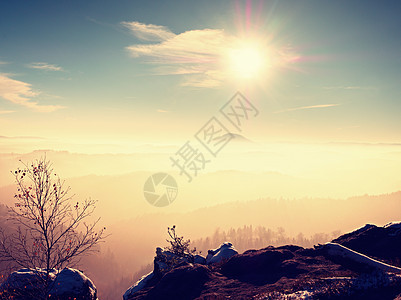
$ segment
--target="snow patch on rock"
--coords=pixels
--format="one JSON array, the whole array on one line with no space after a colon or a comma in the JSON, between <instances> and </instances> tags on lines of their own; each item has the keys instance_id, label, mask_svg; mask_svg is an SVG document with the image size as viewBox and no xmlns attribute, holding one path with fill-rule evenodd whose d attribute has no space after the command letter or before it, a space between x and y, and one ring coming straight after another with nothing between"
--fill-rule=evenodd
<instances>
[{"instance_id":1,"label":"snow patch on rock","mask_svg":"<svg viewBox=\"0 0 401 300\"><path fill-rule=\"evenodd\" d=\"M72 299L80 297L83 297L83 299L97 299L97 293L96 288L92 281L88 277L78 270L70 268L64 268L56 277L49 294L56 299L62 298L66 298L71 297Z\"/></svg>"},{"instance_id":2,"label":"snow patch on rock","mask_svg":"<svg viewBox=\"0 0 401 300\"><path fill-rule=\"evenodd\" d=\"M43 287L46 276L46 272L44 269L36 268L37 269L29 268L24 268L17 271L12 272L7 279L0 287L0 293L7 293L14 292L17 294L25 294L29 295L36 294ZM55 278L58 270L52 270L49 274L50 279L52 282Z\"/></svg>"},{"instance_id":3,"label":"snow patch on rock","mask_svg":"<svg viewBox=\"0 0 401 300\"><path fill-rule=\"evenodd\" d=\"M383 226L385 228L392 228L401 229L401 222L391 222Z\"/></svg>"},{"instance_id":4,"label":"snow patch on rock","mask_svg":"<svg viewBox=\"0 0 401 300\"><path fill-rule=\"evenodd\" d=\"M135 293L143 289L147 284L149 280L153 278L154 274L153 271L145 275L126 291L123 296L123 300L127 300Z\"/></svg>"},{"instance_id":5,"label":"snow patch on rock","mask_svg":"<svg viewBox=\"0 0 401 300\"><path fill-rule=\"evenodd\" d=\"M392 222L382 226L389 231L388 234L390 236L397 236L401 234L401 222Z\"/></svg>"},{"instance_id":6,"label":"snow patch on rock","mask_svg":"<svg viewBox=\"0 0 401 300\"><path fill-rule=\"evenodd\" d=\"M5 282L0 287L0 294L13 299L17 296L17 299L35 299L47 295L48 299L70 299L97 300L97 291L95 286L92 281L79 270L69 268L65 268L61 271L53 269L50 271L49 276L50 283L48 287L45 287L46 275L45 269L35 268L37 269L31 269L26 268L12 272Z\"/></svg>"},{"instance_id":7,"label":"snow patch on rock","mask_svg":"<svg viewBox=\"0 0 401 300\"><path fill-rule=\"evenodd\" d=\"M238 253L238 251L233 247L232 243L228 242L224 242L219 248L213 250L209 250L206 259L206 263L209 264L219 263L223 261L223 260L227 260Z\"/></svg>"},{"instance_id":8,"label":"snow patch on rock","mask_svg":"<svg viewBox=\"0 0 401 300\"><path fill-rule=\"evenodd\" d=\"M323 249L327 251L328 255L341 257L353 261L357 263L366 265L382 271L391 272L401 273L401 268L396 267L379 261L371 258L365 255L355 251L336 243L330 243L330 242L323 245Z\"/></svg>"}]
</instances>

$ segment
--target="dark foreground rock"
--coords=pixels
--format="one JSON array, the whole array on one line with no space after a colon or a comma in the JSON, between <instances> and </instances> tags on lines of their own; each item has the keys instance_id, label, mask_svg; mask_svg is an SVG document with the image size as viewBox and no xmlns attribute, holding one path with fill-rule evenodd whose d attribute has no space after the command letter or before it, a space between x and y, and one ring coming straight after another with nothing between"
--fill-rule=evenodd
<instances>
[{"instance_id":1,"label":"dark foreground rock","mask_svg":"<svg viewBox=\"0 0 401 300\"><path fill-rule=\"evenodd\" d=\"M368 224L361 228L350 233L341 236L332 241L338 243L351 249L398 266L401 266L401 223L390 223L382 227L370 224Z\"/></svg>"},{"instance_id":2,"label":"dark foreground rock","mask_svg":"<svg viewBox=\"0 0 401 300\"><path fill-rule=\"evenodd\" d=\"M153 288L144 293L139 293L146 297L143 299L194 299L200 296L205 287L206 282L213 280L213 273L206 266L197 264L188 264L173 269L164 276L161 279ZM138 299L144 298L141 295ZM137 299L135 297L131 299Z\"/></svg>"},{"instance_id":3,"label":"dark foreground rock","mask_svg":"<svg viewBox=\"0 0 401 300\"><path fill-rule=\"evenodd\" d=\"M231 258L231 259L221 266L221 273L230 278L235 278L242 282L246 282L256 285L263 285L276 282L282 277L285 276L288 278L294 278L298 275L307 272L300 261L295 259L296 255L296 251L302 249L301 247L292 246L288 248L282 247L277 248L271 247L259 250L249 250L240 255Z\"/></svg>"},{"instance_id":4,"label":"dark foreground rock","mask_svg":"<svg viewBox=\"0 0 401 300\"><path fill-rule=\"evenodd\" d=\"M382 262L392 263L399 267L400 247L400 226L391 225L379 227L373 225L364 227L351 233L342 236L330 243L310 249L289 245L281 247L269 247L258 250L249 250L241 254L237 254L215 264L203 265L186 261L149 277L149 280L140 282L141 286L133 292L124 294L124 300L157 299L307 299L396 299L401 299L401 273L399 268L382 264ZM377 241L384 249L373 244Z\"/></svg>"},{"instance_id":5,"label":"dark foreground rock","mask_svg":"<svg viewBox=\"0 0 401 300\"><path fill-rule=\"evenodd\" d=\"M67 268L60 271L52 270L49 275L49 282L47 291L45 287L46 272L42 269L23 269L13 272L0 287L0 299L30 300L35 299L68 300L72 299L81 300L97 300L97 291L95 286L91 280L80 271L75 269Z\"/></svg>"}]
</instances>

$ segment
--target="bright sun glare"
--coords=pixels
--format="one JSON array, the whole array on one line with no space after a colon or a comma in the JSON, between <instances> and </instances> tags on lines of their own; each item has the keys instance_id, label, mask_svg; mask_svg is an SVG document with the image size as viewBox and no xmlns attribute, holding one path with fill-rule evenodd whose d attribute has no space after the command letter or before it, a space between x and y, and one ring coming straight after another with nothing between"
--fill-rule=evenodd
<instances>
[{"instance_id":1,"label":"bright sun glare","mask_svg":"<svg viewBox=\"0 0 401 300\"><path fill-rule=\"evenodd\" d=\"M245 78L254 78L259 75L263 69L265 65L265 58L257 47L251 46L244 46L236 49L232 49L229 54L229 59L230 67L235 74L236 77Z\"/></svg>"}]
</instances>

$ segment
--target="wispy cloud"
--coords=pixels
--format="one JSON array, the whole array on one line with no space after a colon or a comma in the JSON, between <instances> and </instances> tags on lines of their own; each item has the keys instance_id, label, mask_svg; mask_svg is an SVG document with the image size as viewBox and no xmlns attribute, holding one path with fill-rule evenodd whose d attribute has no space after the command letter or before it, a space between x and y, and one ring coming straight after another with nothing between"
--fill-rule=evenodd
<instances>
[{"instance_id":1,"label":"wispy cloud","mask_svg":"<svg viewBox=\"0 0 401 300\"><path fill-rule=\"evenodd\" d=\"M157 112L161 113L165 113L169 112L169 111L161 109L157 109Z\"/></svg>"},{"instance_id":2,"label":"wispy cloud","mask_svg":"<svg viewBox=\"0 0 401 300\"><path fill-rule=\"evenodd\" d=\"M336 129L338 130L347 130L359 128L362 126L359 125L352 125L354 126L340 127Z\"/></svg>"},{"instance_id":3,"label":"wispy cloud","mask_svg":"<svg viewBox=\"0 0 401 300\"><path fill-rule=\"evenodd\" d=\"M221 53L222 48L228 40L228 37L225 35L223 30L203 29L205 30L193 30L182 33L178 35L174 35L170 38L164 40L160 43L154 44L148 44L134 45L127 47L133 57L145 56L150 57L155 62L186 63L191 63L216 61L216 59Z\"/></svg>"},{"instance_id":4,"label":"wispy cloud","mask_svg":"<svg viewBox=\"0 0 401 300\"><path fill-rule=\"evenodd\" d=\"M32 101L33 98L39 95L39 92L34 91L31 84L21 81L10 78L8 74L0 74L0 97L11 102L22 106L27 107L39 112L52 112L59 109L63 108L63 106L57 105L41 105L34 101Z\"/></svg>"},{"instance_id":5,"label":"wispy cloud","mask_svg":"<svg viewBox=\"0 0 401 300\"><path fill-rule=\"evenodd\" d=\"M58 66L54 64L50 64L45 62L34 62L28 65L29 68L44 70L47 71L63 71L62 67Z\"/></svg>"},{"instance_id":6,"label":"wispy cloud","mask_svg":"<svg viewBox=\"0 0 401 300\"><path fill-rule=\"evenodd\" d=\"M8 110L0 110L0 115L3 114L8 114L13 113L16 111Z\"/></svg>"},{"instance_id":7,"label":"wispy cloud","mask_svg":"<svg viewBox=\"0 0 401 300\"><path fill-rule=\"evenodd\" d=\"M37 140L43 140L46 138L35 136L0 136L0 139L20 139Z\"/></svg>"},{"instance_id":8,"label":"wispy cloud","mask_svg":"<svg viewBox=\"0 0 401 300\"><path fill-rule=\"evenodd\" d=\"M375 89L374 87L364 86L324 86L323 89L330 90L370 90Z\"/></svg>"},{"instance_id":9,"label":"wispy cloud","mask_svg":"<svg viewBox=\"0 0 401 300\"><path fill-rule=\"evenodd\" d=\"M325 108L338 106L341 104L322 104L320 105L304 106L300 107L290 108L274 112L275 113L280 113L292 111L303 110L310 109Z\"/></svg>"},{"instance_id":10,"label":"wispy cloud","mask_svg":"<svg viewBox=\"0 0 401 300\"><path fill-rule=\"evenodd\" d=\"M131 56L136 58L141 57L146 62L154 65L154 74L161 75L184 75L184 82L181 84L185 86L206 87L214 87L219 86L223 83L225 79L232 75L227 66L227 58L230 51L244 45L243 41L237 37L229 34L221 29L213 29L191 30L176 34L172 33L167 27L136 22L124 22L121 24L130 29L135 36L144 41L152 41L157 43L136 44L126 47ZM279 65L284 61L293 62L294 54L282 48L273 53L273 49L269 56Z\"/></svg>"},{"instance_id":11,"label":"wispy cloud","mask_svg":"<svg viewBox=\"0 0 401 300\"><path fill-rule=\"evenodd\" d=\"M10 64L8 63L10 62L1 61L0 60L0 65Z\"/></svg>"},{"instance_id":12,"label":"wispy cloud","mask_svg":"<svg viewBox=\"0 0 401 300\"><path fill-rule=\"evenodd\" d=\"M150 24L145 24L137 22L122 22L121 24L125 27L129 29L137 38L146 41L162 41L167 40L172 38L176 35L170 31L167 27L163 26L156 25Z\"/></svg>"},{"instance_id":13,"label":"wispy cloud","mask_svg":"<svg viewBox=\"0 0 401 300\"><path fill-rule=\"evenodd\" d=\"M227 36L223 30L218 30L207 29L203 30L192 30L177 35L173 34L166 34L160 43L133 45L126 48L133 57L144 57L146 61L154 64L164 66L163 68L155 68L155 73L159 75L187 75L182 85L186 86L205 87L215 87L221 85L223 75L219 65L223 53L226 49L227 45L232 44L231 37Z\"/></svg>"}]
</instances>

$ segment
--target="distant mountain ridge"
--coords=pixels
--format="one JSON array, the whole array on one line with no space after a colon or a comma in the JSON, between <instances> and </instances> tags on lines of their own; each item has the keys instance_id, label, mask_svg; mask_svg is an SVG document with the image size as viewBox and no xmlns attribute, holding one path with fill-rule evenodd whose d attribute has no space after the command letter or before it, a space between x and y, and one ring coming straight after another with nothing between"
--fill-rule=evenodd
<instances>
[{"instance_id":1,"label":"distant mountain ridge","mask_svg":"<svg viewBox=\"0 0 401 300\"><path fill-rule=\"evenodd\" d=\"M232 137L234 142L248 143L252 143L254 144L255 142L247 138L242 135L234 133L226 133L228 134L224 134L223 137L227 138L231 136Z\"/></svg>"}]
</instances>

